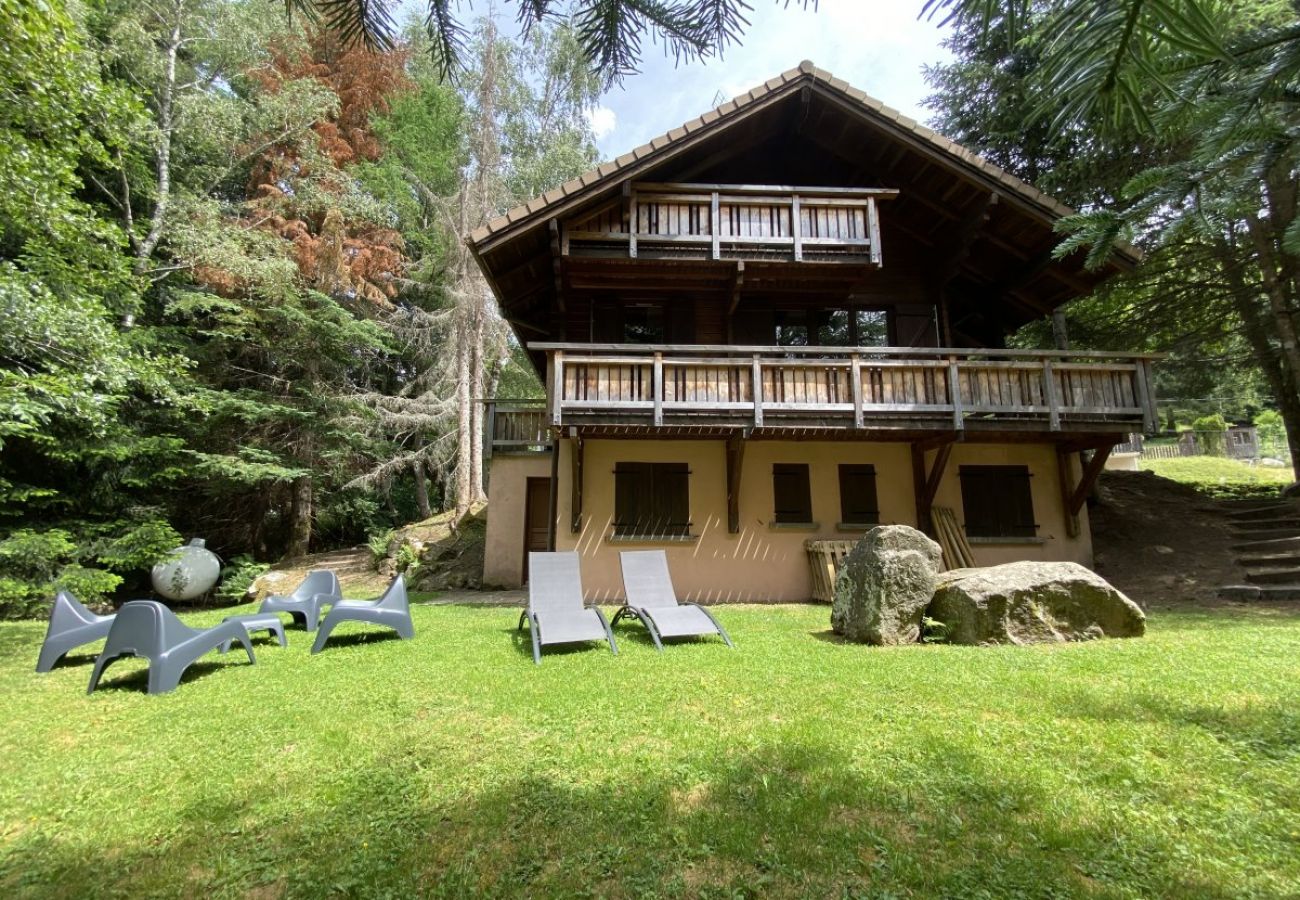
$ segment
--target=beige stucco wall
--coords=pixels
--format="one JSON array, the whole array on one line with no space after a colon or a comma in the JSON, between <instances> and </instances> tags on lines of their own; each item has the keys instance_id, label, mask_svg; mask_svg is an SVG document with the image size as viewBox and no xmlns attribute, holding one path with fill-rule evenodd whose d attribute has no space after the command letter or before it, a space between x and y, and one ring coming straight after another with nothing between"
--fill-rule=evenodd
<instances>
[{"instance_id":1,"label":"beige stucco wall","mask_svg":"<svg viewBox=\"0 0 1300 900\"><path fill-rule=\"evenodd\" d=\"M531 477L549 478L550 474L550 457L546 454L519 454L515 455L497 455L491 458L488 475L489 502L483 579L486 587L519 587L522 579L525 528L526 480Z\"/></svg>"},{"instance_id":2,"label":"beige stucco wall","mask_svg":"<svg viewBox=\"0 0 1300 900\"><path fill-rule=\"evenodd\" d=\"M848 539L855 533L837 530L840 511L837 467L841 463L872 463L876 468L881 524L916 524L910 448L904 443L750 441L746 446L742 470L739 535L727 533L725 443L711 440L588 440L585 447L583 528L577 535L570 532L572 442L562 441L559 473L557 550L576 550L582 555L582 576L587 599L606 602L623 598L617 552L626 549L666 549L677 593L685 599L708 601L801 601L811 597L811 580L804 543L808 538ZM974 546L977 561L984 566L1019 559L1066 559L1091 564L1091 545L1085 511L1079 538L1067 538L1054 449L1047 445L986 445L961 443L954 447L934 503L953 507L960 522L963 518L957 468L960 464L1016 464L1030 467L1034 510L1042 542ZM610 541L614 511L614 465L619 462L688 462L692 533L698 536L693 542ZM524 478L549 474L548 461L532 458L525 473L514 458L503 467L493 459L485 580L493 584L518 585L522 557ZM770 528L773 504L772 463L809 463L815 529L786 530Z\"/></svg>"}]
</instances>

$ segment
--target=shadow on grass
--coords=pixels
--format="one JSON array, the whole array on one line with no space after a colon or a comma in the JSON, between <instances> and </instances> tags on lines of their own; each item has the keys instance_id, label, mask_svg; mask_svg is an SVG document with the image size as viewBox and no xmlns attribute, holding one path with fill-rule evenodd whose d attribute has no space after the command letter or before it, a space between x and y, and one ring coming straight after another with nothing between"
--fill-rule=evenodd
<instances>
[{"instance_id":1,"label":"shadow on grass","mask_svg":"<svg viewBox=\"0 0 1300 900\"><path fill-rule=\"evenodd\" d=\"M336 630L331 633L320 653L324 653L333 648L342 648L366 645L380 644L402 640L401 636L392 630L373 630L340 632ZM313 634L312 643L314 644L315 638Z\"/></svg>"},{"instance_id":2,"label":"shadow on grass","mask_svg":"<svg viewBox=\"0 0 1300 900\"><path fill-rule=\"evenodd\" d=\"M123 656L116 659L106 667L94 693L117 691L146 691L148 679L148 661L142 657ZM218 655L214 651L211 659L205 657L191 664L182 676L177 690L198 679L234 665L252 665L241 647L224 656ZM134 667L129 671L119 667L123 664L138 663L138 668Z\"/></svg>"},{"instance_id":3,"label":"shadow on grass","mask_svg":"<svg viewBox=\"0 0 1300 900\"><path fill-rule=\"evenodd\" d=\"M768 894L815 896L1048 896L1107 895L1237 897L1244 887L1209 865L1200 871L1176 850L1187 837L1100 815L1095 821L1059 815L1049 789L1024 773L938 739L917 762L934 775L925 784L893 782L822 745L794 742L767 744L729 754L685 755L668 767L643 772L639 778L578 779L540 769L534 760L476 790L439 775L436 753L419 746L361 759L340 759L327 789L297 798L291 815L259 817L254 785L246 796L223 787L175 812L164 849L109 839L97 847L70 844L55 829L13 833L0 860L0 887L6 895L106 893L127 895L211 893L378 896L535 896L582 895L754 896Z\"/></svg>"}]
</instances>

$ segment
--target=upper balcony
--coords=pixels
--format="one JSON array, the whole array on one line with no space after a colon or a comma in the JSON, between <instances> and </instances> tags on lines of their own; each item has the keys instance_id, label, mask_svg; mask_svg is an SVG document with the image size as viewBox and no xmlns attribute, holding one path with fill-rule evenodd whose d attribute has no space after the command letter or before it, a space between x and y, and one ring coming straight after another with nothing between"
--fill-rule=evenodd
<instances>
[{"instance_id":1,"label":"upper balcony","mask_svg":"<svg viewBox=\"0 0 1300 900\"><path fill-rule=\"evenodd\" d=\"M632 426L667 434L685 429L747 429L770 433L793 428L841 431L1131 432L1153 430L1157 418L1149 355L1081 351L973 350L936 348L697 346L658 346L533 343L529 349L547 353L547 398L544 412L532 411L526 441L535 442L541 429L571 426Z\"/></svg>"},{"instance_id":2,"label":"upper balcony","mask_svg":"<svg viewBox=\"0 0 1300 900\"><path fill-rule=\"evenodd\" d=\"M790 262L841 262L882 266L882 257L877 202L897 196L896 190L849 188L667 183L629 183L622 195L595 210L561 223L558 236L562 257Z\"/></svg>"}]
</instances>

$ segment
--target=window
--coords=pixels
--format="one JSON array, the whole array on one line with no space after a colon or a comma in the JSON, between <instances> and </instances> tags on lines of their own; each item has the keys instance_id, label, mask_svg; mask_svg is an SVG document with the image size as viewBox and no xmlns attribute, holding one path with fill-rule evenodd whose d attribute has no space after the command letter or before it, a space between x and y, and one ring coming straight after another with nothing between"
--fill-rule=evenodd
<instances>
[{"instance_id":1,"label":"window","mask_svg":"<svg viewBox=\"0 0 1300 900\"><path fill-rule=\"evenodd\" d=\"M665 344L665 319L663 307L658 305L627 306L623 311L623 342L631 344Z\"/></svg>"},{"instance_id":2,"label":"window","mask_svg":"<svg viewBox=\"0 0 1300 900\"><path fill-rule=\"evenodd\" d=\"M1029 470L1027 466L960 466L959 471L966 531L969 537L1035 537L1037 527L1034 521Z\"/></svg>"},{"instance_id":3,"label":"window","mask_svg":"<svg viewBox=\"0 0 1300 900\"><path fill-rule=\"evenodd\" d=\"M879 523L879 515L876 484L876 476L873 464L841 464L839 468L839 477L841 512L841 523L848 525L874 525Z\"/></svg>"},{"instance_id":4,"label":"window","mask_svg":"<svg viewBox=\"0 0 1300 900\"><path fill-rule=\"evenodd\" d=\"M794 311L775 311L775 333L774 338L776 346L807 346L809 342L809 332L806 312L799 310Z\"/></svg>"},{"instance_id":5,"label":"window","mask_svg":"<svg viewBox=\"0 0 1300 900\"><path fill-rule=\"evenodd\" d=\"M689 534L689 469L686 463L657 463L619 462L615 468L615 511L614 534L621 536L683 536Z\"/></svg>"},{"instance_id":6,"label":"window","mask_svg":"<svg viewBox=\"0 0 1300 900\"><path fill-rule=\"evenodd\" d=\"M857 346L889 346L888 312L882 310L866 310L860 309L855 311L856 337Z\"/></svg>"},{"instance_id":7,"label":"window","mask_svg":"<svg viewBox=\"0 0 1300 900\"><path fill-rule=\"evenodd\" d=\"M852 341L850 311L846 309L832 309L822 311L818 323L816 344L822 346L850 346Z\"/></svg>"},{"instance_id":8,"label":"window","mask_svg":"<svg viewBox=\"0 0 1300 900\"><path fill-rule=\"evenodd\" d=\"M809 468L807 464L773 464L774 506L774 522L778 524L799 524L810 523L812 519Z\"/></svg>"}]
</instances>

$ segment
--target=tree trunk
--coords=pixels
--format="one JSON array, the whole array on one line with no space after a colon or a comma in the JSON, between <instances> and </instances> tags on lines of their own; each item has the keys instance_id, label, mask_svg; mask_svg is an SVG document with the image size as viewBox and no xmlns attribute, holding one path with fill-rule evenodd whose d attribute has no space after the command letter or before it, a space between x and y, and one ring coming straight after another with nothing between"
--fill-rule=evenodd
<instances>
[{"instance_id":1,"label":"tree trunk","mask_svg":"<svg viewBox=\"0 0 1300 900\"><path fill-rule=\"evenodd\" d=\"M456 378L458 439L455 472L455 510L457 519L466 514L473 499L471 480L471 462L474 445L472 430L471 361L470 335L462 325L462 337L457 348L457 367ZM461 309L461 317L463 323L465 310Z\"/></svg>"},{"instance_id":2,"label":"tree trunk","mask_svg":"<svg viewBox=\"0 0 1300 900\"><path fill-rule=\"evenodd\" d=\"M418 514L421 520L429 519L432 514L430 505L427 481L424 462L421 460L414 463L413 470L415 485L415 492Z\"/></svg>"},{"instance_id":3,"label":"tree trunk","mask_svg":"<svg viewBox=\"0 0 1300 900\"><path fill-rule=\"evenodd\" d=\"M312 529L313 503L313 483L311 475L304 475L294 480L292 485L290 518L291 526L289 542L286 552L287 557L297 557L306 555L309 551Z\"/></svg>"},{"instance_id":4,"label":"tree trunk","mask_svg":"<svg viewBox=\"0 0 1300 900\"><path fill-rule=\"evenodd\" d=\"M1051 318L1051 324L1054 347L1058 350L1070 350L1068 330L1068 326L1064 310L1059 308L1053 311Z\"/></svg>"}]
</instances>

